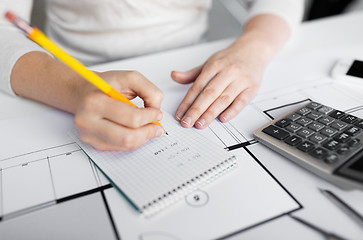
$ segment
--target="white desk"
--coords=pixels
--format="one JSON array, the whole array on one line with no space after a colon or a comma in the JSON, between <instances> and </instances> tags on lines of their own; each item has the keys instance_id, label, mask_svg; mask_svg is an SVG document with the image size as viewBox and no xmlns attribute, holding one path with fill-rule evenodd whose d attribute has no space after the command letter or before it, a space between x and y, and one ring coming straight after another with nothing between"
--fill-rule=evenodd
<instances>
[{"instance_id":1,"label":"white desk","mask_svg":"<svg viewBox=\"0 0 363 240\"><path fill-rule=\"evenodd\" d=\"M266 99L273 98L273 92L297 82L303 87L307 86L311 87L315 80L327 77L332 64L341 56L347 54L352 55L359 51L363 52L363 34L358 23L363 21L363 13L353 13L353 14L304 23L296 37L275 59L267 69L259 94L251 104L255 107L260 107L266 103ZM319 192L317 187L331 189L363 214L363 193L358 191L348 192L338 189L262 146L256 143L250 147L262 163L291 193L304 207L294 213L326 230L333 231L349 239L358 239L363 237L363 230L359 227ZM62 206L61 210L49 207L51 211L46 208L0 222L0 236L8 231L19 231L16 226L21 226L28 235L38 239L46 238L54 233L59 236L76 237L85 236L89 239L104 236L112 236L112 224L105 214L105 210L88 212L86 207L83 211L78 211L83 204L72 206L72 201L66 201ZM185 70L200 64L214 52L227 46L232 40L228 39L212 43L207 43L186 48L95 66L93 70L128 69L138 70L155 83L163 90L165 97L162 107L169 112L174 113L181 99L187 90L187 86L182 86L175 83L169 78L171 70ZM287 216L283 216L232 235L231 239L324 239L321 235L297 223ZM24 100L14 99L4 95L0 95L0 120L15 119L41 113L49 108L44 106ZM64 219L55 219L60 213L72 215L72 210L82 215L87 213L98 223L97 227L81 222L70 223ZM47 219L54 224L53 230L42 232L42 236L35 236L37 232L24 228L39 219ZM86 199L90 208L105 199L103 194L98 196L87 195ZM248 125L250 132L247 136L258 126L248 123L243 119L237 118L241 125ZM6 143L3 138L0 145L4 147ZM122 229L117 230L122 233Z\"/></svg>"}]
</instances>

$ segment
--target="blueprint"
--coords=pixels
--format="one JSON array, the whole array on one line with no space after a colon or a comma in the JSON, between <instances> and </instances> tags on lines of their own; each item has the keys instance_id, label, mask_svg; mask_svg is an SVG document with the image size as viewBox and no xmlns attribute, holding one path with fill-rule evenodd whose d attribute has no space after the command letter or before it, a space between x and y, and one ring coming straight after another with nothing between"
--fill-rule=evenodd
<instances>
[{"instance_id":1,"label":"blueprint","mask_svg":"<svg viewBox=\"0 0 363 240\"><path fill-rule=\"evenodd\" d=\"M361 94L353 89L341 86L328 76L326 67L333 62L321 59L320 70L308 77L302 74L293 79L291 73L281 75L285 61L296 61L297 67L301 61L306 62L310 59L317 59L314 54L295 59L275 61L267 73L259 93L249 105L234 119L227 123L223 124L217 120L200 133L223 148L236 154L240 162L237 168L210 185L186 196L174 206L150 219L142 219L115 190L74 142L66 134L73 126L72 116L63 112L47 108L23 115L14 113L11 118L0 118L1 141L0 164L0 237L6 236L6 224L21 219L30 214L46 210L64 203L70 204L78 200L96 193L100 194L117 239L208 239L223 238L236 235L247 230L278 219L294 212L299 212L305 208L301 195L291 189L291 182L277 174L268 160L272 158L283 159L264 147L253 139L252 132L272 119L310 101L315 101L363 118L363 100ZM174 84L166 77L153 72L153 68L142 69L150 79L159 79L165 84L160 84L162 90L166 93L163 108L172 114L188 87ZM121 68L126 69L133 68L134 60L126 62L108 65L110 69ZM166 63L165 69L169 68L169 57L167 52L160 64ZM180 67L190 67L182 63ZM207 45L205 55L209 54ZM197 64L191 60L190 65ZM3 101L7 104L13 100ZM270 83L271 78L275 84Z\"/></svg>"}]
</instances>

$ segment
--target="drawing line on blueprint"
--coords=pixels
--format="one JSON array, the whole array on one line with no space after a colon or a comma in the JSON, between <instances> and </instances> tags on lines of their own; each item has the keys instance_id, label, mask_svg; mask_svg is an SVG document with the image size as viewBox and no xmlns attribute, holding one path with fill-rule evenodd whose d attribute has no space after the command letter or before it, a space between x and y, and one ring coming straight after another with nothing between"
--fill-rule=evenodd
<instances>
[{"instance_id":1,"label":"drawing line on blueprint","mask_svg":"<svg viewBox=\"0 0 363 240\"><path fill-rule=\"evenodd\" d=\"M68 146L74 144L75 144L75 142L71 142L69 143L68 143L52 147L47 148L34 151L18 155L2 159L0 159L0 163L4 161L5 161L16 158L24 156L31 154L37 153L50 150L61 147Z\"/></svg>"},{"instance_id":2,"label":"drawing line on blueprint","mask_svg":"<svg viewBox=\"0 0 363 240\"><path fill-rule=\"evenodd\" d=\"M356 113L362 111L363 111L363 105L355 107L354 107L350 109L345 110L346 113L349 113L355 115L352 113Z\"/></svg>"},{"instance_id":3,"label":"drawing line on blueprint","mask_svg":"<svg viewBox=\"0 0 363 240\"><path fill-rule=\"evenodd\" d=\"M286 104L282 105L280 105L280 106L265 110L262 112L265 114L272 120L274 120L274 117L269 114L269 112L276 110L282 109L287 107L299 105L299 104L309 101L311 101L311 99L306 99L299 101Z\"/></svg>"},{"instance_id":4,"label":"drawing line on blueprint","mask_svg":"<svg viewBox=\"0 0 363 240\"><path fill-rule=\"evenodd\" d=\"M47 206L93 193L101 190L105 187L109 188L111 185L106 183L102 185L98 172L88 158L78 146L76 143L71 143L36 151L5 159L1 162L0 175L0 221L6 219L12 218ZM32 197L27 203L22 203L21 199L27 199L30 193L28 187L31 187L30 191L37 191L36 198ZM19 174L24 173L22 181L16 181L17 185L13 186L14 180ZM73 170L73 179L69 180L70 176L67 175L68 169ZM68 190L66 187L72 185L74 189ZM79 172L81 181L77 181L78 173ZM74 148L70 151L70 146ZM88 169L83 168L88 165ZM81 166L78 162L82 162ZM42 185L34 185L37 183ZM94 179L91 181L87 180Z\"/></svg>"}]
</instances>

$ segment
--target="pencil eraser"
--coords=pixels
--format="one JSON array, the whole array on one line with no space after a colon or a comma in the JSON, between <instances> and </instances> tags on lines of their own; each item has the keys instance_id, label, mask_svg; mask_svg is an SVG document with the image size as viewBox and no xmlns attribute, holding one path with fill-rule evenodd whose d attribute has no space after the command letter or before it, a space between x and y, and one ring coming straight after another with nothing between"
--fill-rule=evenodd
<instances>
[{"instance_id":1,"label":"pencil eraser","mask_svg":"<svg viewBox=\"0 0 363 240\"><path fill-rule=\"evenodd\" d=\"M8 11L5 13L5 17L10 21L14 21L16 17L12 12Z\"/></svg>"}]
</instances>

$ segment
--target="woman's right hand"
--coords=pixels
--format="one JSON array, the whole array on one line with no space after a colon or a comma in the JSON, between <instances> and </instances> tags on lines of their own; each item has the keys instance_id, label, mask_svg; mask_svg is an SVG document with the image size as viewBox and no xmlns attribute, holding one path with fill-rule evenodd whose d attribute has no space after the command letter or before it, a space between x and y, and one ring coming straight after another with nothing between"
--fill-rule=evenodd
<instances>
[{"instance_id":1,"label":"woman's right hand","mask_svg":"<svg viewBox=\"0 0 363 240\"><path fill-rule=\"evenodd\" d=\"M132 99L138 96L144 100L144 108L136 108L127 104L111 98L86 81L82 85L79 95L79 102L76 108L74 122L80 133L81 139L98 150L133 150L139 147L152 138L161 136L164 132L163 128L158 125L151 123L160 121L163 116L160 107L163 96L161 91L141 74L134 71L109 71L107 72L98 73L102 78L128 99Z\"/></svg>"}]
</instances>

